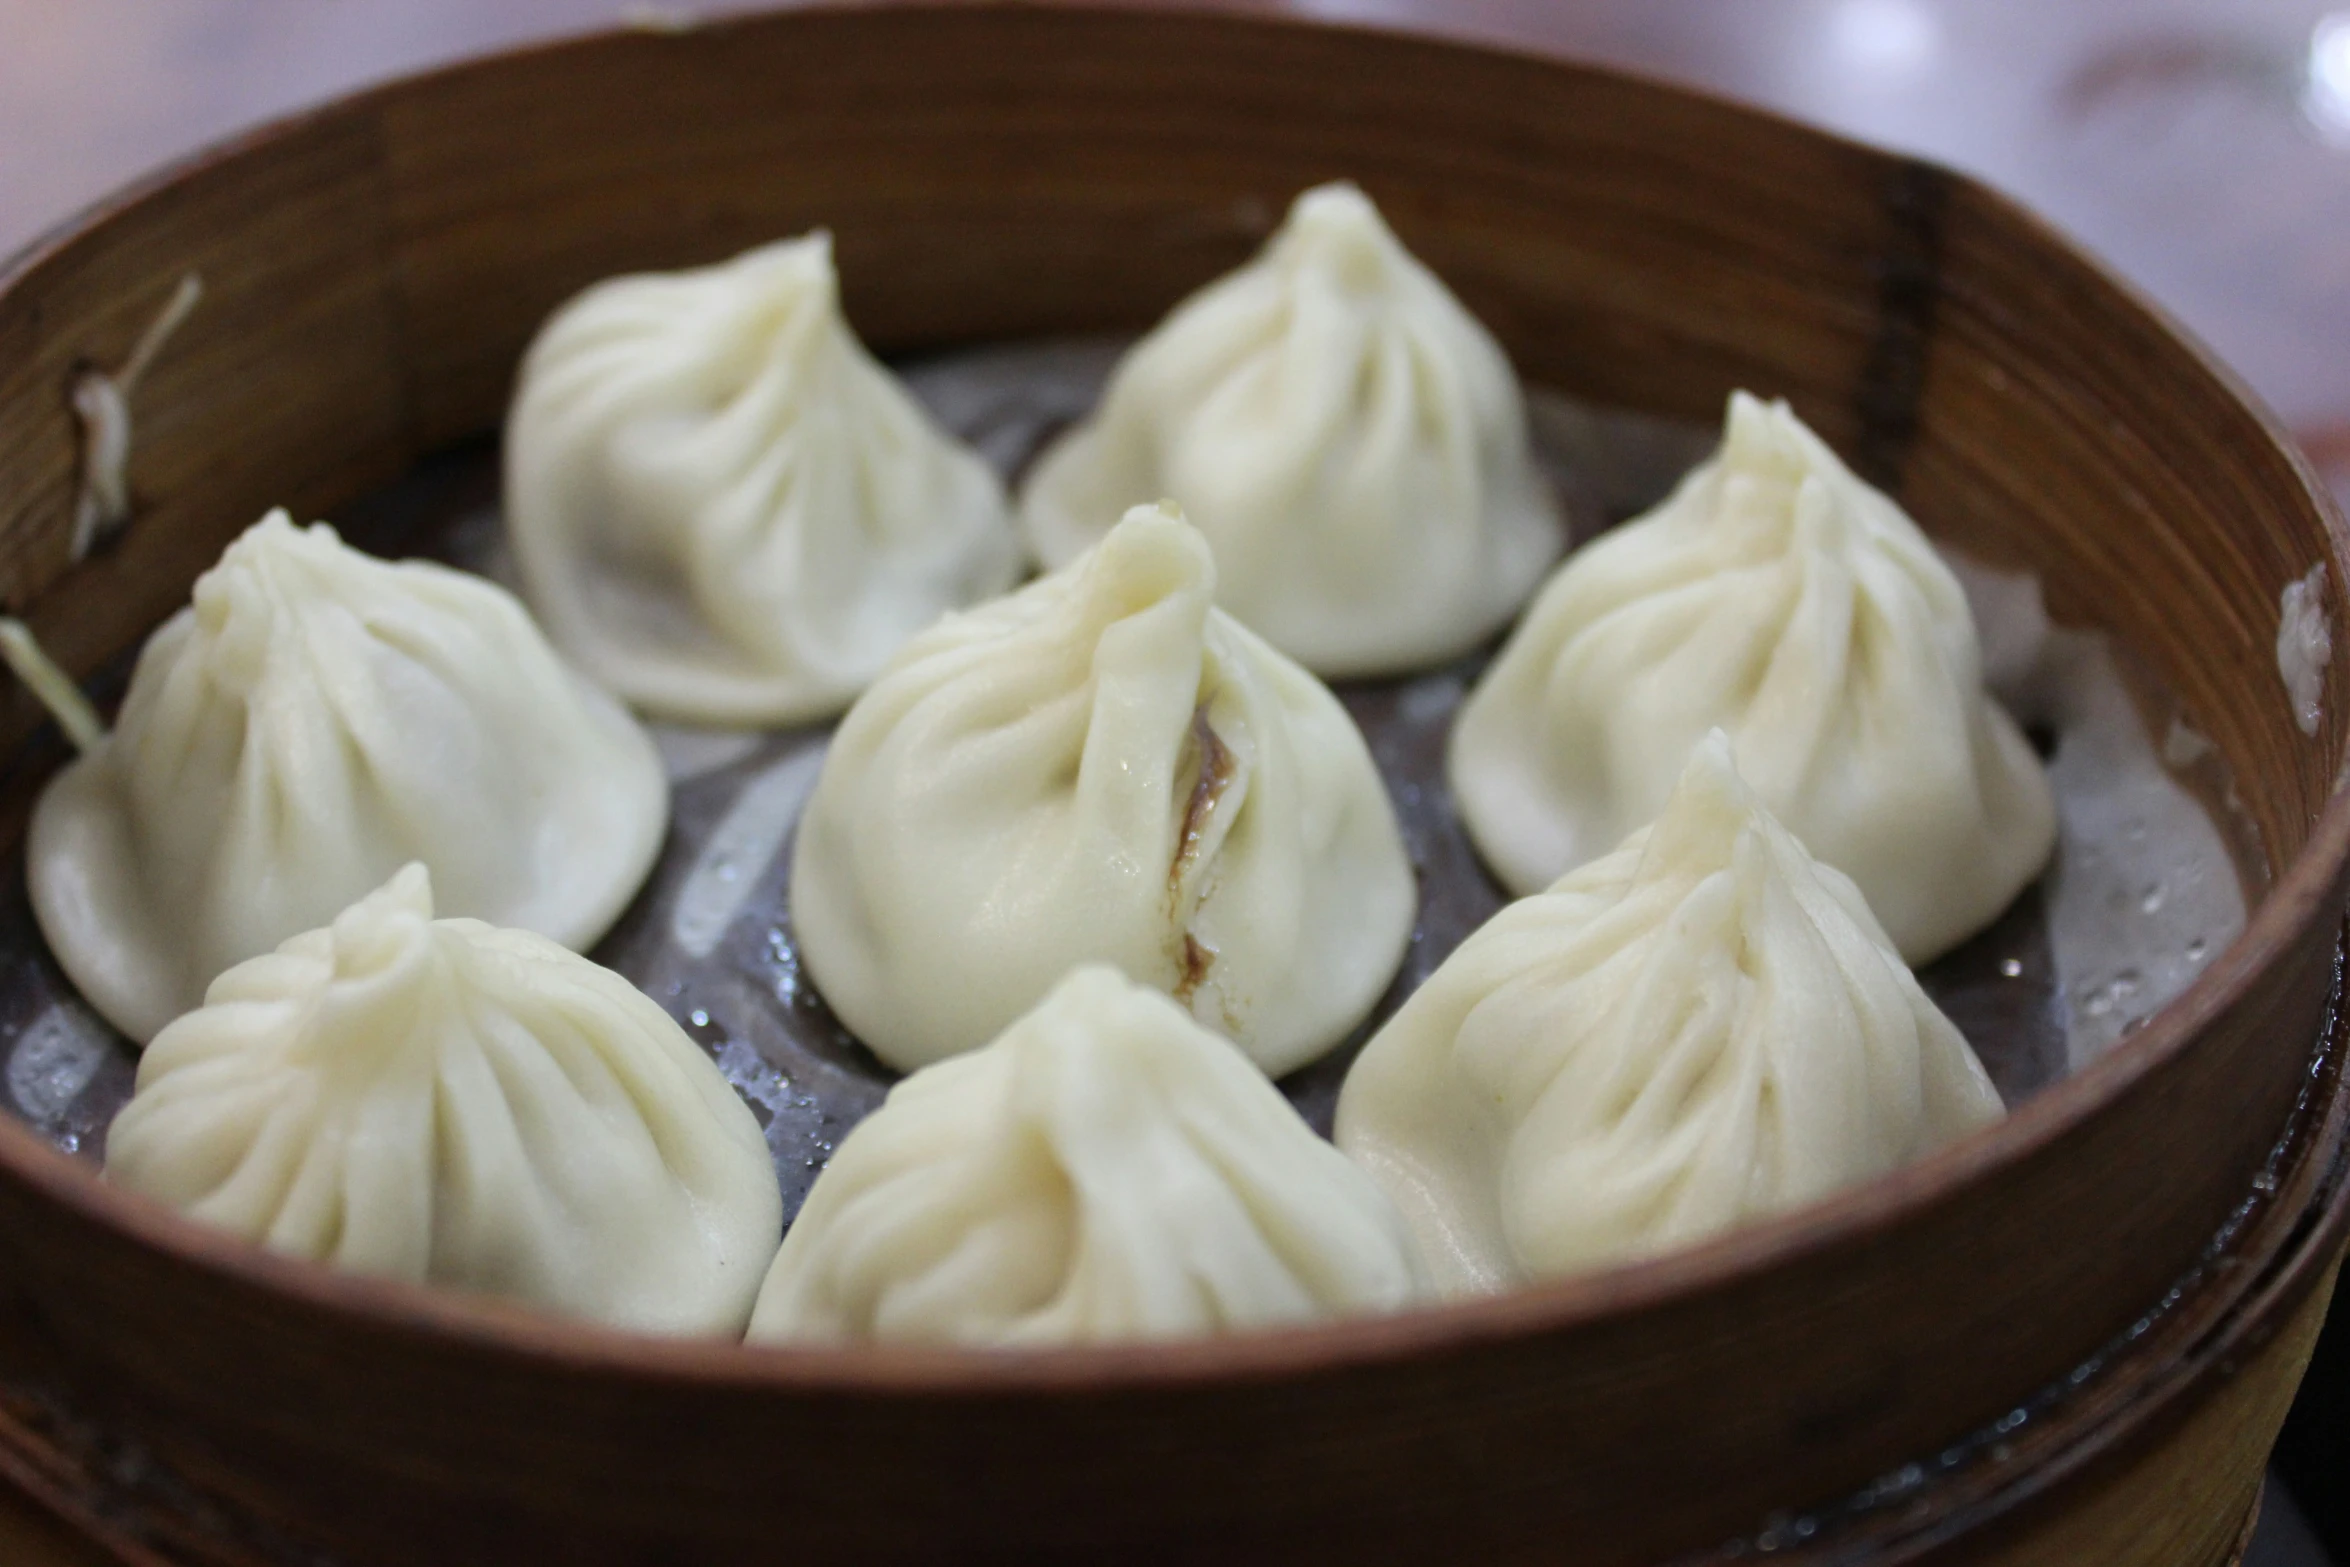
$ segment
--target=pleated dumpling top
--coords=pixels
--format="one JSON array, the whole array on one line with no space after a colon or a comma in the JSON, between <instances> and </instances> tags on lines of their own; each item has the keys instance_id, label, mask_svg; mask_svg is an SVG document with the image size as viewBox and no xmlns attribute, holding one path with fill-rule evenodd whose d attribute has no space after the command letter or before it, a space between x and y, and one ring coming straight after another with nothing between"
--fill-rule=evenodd
<instances>
[{"instance_id":1,"label":"pleated dumpling top","mask_svg":"<svg viewBox=\"0 0 2350 1567\"><path fill-rule=\"evenodd\" d=\"M279 511L247 531L195 585L192 603L153 634L141 652L115 729L46 788L29 828L27 879L44 935L80 991L111 1022L139 1042L200 1001L214 976L334 917L413 859L427 864L449 912L525 929L584 950L614 922L647 875L667 830L668 787L652 740L620 706L558 658L515 598L485 579L426 562L385 562L344 545L330 526L297 527Z\"/></svg>"},{"instance_id":2,"label":"pleated dumpling top","mask_svg":"<svg viewBox=\"0 0 2350 1567\"><path fill-rule=\"evenodd\" d=\"M167 1026L142 1057L136 1091L108 1133L107 1178L276 1250L351 1271L509 1298L568 1315L655 1333L730 1336L741 1333L781 1230L781 1194L760 1126L709 1058L662 1009L619 976L540 936L462 919L435 919L430 875L414 864L332 921L220 976L201 1007Z\"/></svg>"},{"instance_id":3,"label":"pleated dumpling top","mask_svg":"<svg viewBox=\"0 0 2350 1567\"><path fill-rule=\"evenodd\" d=\"M1492 1290L1656 1253L1813 1200L1914 1159L2002 1115L2001 1100L1963 1037L1920 988L1851 880L1813 858L1738 777L1727 737L1717 731L1698 744L1660 818L1611 852L1500 912L1451 955L1365 1047L1341 1089L1337 1143L1373 1174L1405 1215L1438 1286L1456 1294Z\"/></svg>"},{"instance_id":4,"label":"pleated dumpling top","mask_svg":"<svg viewBox=\"0 0 2350 1567\"><path fill-rule=\"evenodd\" d=\"M528 352L506 430L505 516L526 593L557 645L629 703L655 716L711 724L781 725L828 717L845 707L906 641L944 611L995 595L1012 585L1023 565L1001 483L979 455L951 438L862 346L842 312L830 238L822 231L698 269L614 278L590 288L554 314Z\"/></svg>"},{"instance_id":5,"label":"pleated dumpling top","mask_svg":"<svg viewBox=\"0 0 2350 1567\"><path fill-rule=\"evenodd\" d=\"M1203 1028L1164 995L1094 964L1076 969L990 1045L915 1073L843 1141L794 1223L759 1300L750 1338L812 1342L886 1341L1035 1346L1204 1335L1404 1308L1425 1292L1403 1225L1373 1183L1316 1134L1240 1051Z\"/></svg>"},{"instance_id":6,"label":"pleated dumpling top","mask_svg":"<svg viewBox=\"0 0 2350 1567\"><path fill-rule=\"evenodd\" d=\"M1040 459L1022 494L1023 527L1047 565L1063 564L1097 541L1128 506L1172 497L1210 540L1219 562L1219 603L1278 648L1325 678L1404 672L1465 653L1509 621L1565 543L1557 501L1532 458L1522 392L1504 351L1433 273L1408 252L1359 188L1335 183L1304 192L1258 258L1187 299L1121 361L1099 409Z\"/></svg>"},{"instance_id":7,"label":"pleated dumpling top","mask_svg":"<svg viewBox=\"0 0 2350 1567\"><path fill-rule=\"evenodd\" d=\"M1892 500L1861 481L1785 405L1733 395L1721 448L1657 508L1587 545L1556 571L1466 703L1453 733L1448 770L1461 813L1479 849L1513 892L1530 893L1612 848L1663 808L1693 744L1717 726L1730 736L1740 773L1772 813L1820 859L1853 878L1907 960L1923 964L1993 921L2047 862L2055 841L2054 799L2046 773L2012 718L1985 692L1977 633L1964 591L1923 534Z\"/></svg>"}]
</instances>

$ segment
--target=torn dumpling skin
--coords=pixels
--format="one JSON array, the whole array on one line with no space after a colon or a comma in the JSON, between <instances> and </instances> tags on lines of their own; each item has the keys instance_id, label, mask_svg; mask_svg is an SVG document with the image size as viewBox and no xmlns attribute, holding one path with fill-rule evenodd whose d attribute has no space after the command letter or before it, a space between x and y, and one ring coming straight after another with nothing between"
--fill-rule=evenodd
<instances>
[{"instance_id":1,"label":"torn dumpling skin","mask_svg":"<svg viewBox=\"0 0 2350 1567\"><path fill-rule=\"evenodd\" d=\"M888 1063L904 1071L983 1044L1041 998L1074 963L1099 960L1171 994L1276 1075L1332 1047L1368 1012L1399 966L1416 910L1416 886L1393 811L1360 732L1330 690L1211 604L1217 575L1206 541L1171 508L1135 507L1092 552L1010 596L943 620L913 641L843 720L798 831L791 885L792 915L810 977L848 1027Z\"/></svg>"}]
</instances>

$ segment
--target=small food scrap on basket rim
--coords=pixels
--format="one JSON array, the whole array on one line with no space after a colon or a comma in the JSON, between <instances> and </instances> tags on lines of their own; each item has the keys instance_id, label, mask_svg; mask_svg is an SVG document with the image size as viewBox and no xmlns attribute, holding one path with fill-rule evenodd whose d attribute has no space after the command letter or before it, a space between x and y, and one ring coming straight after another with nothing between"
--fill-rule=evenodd
<instances>
[{"instance_id":1,"label":"small food scrap on basket rim","mask_svg":"<svg viewBox=\"0 0 2350 1567\"><path fill-rule=\"evenodd\" d=\"M2321 561L2301 577L2286 584L2280 594L2279 627L2276 646L2278 667L2299 729L2305 736L2316 736L2322 717L2325 672L2332 655L2332 631L2325 601L2326 567Z\"/></svg>"},{"instance_id":2,"label":"small food scrap on basket rim","mask_svg":"<svg viewBox=\"0 0 2350 1567\"><path fill-rule=\"evenodd\" d=\"M143 333L121 366L113 372L87 369L74 380L70 405L82 429L82 469L69 548L70 559L78 562L112 539L133 517L133 500L129 477L134 428L131 399L140 381L204 295L201 275L192 272L182 276L160 312Z\"/></svg>"}]
</instances>

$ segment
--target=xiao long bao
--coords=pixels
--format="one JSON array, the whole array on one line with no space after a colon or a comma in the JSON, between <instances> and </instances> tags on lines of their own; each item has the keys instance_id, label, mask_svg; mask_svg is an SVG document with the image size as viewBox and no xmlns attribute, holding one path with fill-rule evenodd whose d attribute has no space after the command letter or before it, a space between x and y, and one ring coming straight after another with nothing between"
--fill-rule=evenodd
<instances>
[{"instance_id":1,"label":"xiao long bao","mask_svg":"<svg viewBox=\"0 0 2350 1567\"><path fill-rule=\"evenodd\" d=\"M624 700L659 717L714 724L782 725L826 717L844 708L909 637L946 609L1000 594L1023 565L1000 482L981 457L950 439L858 341L841 312L829 236L821 232L697 270L616 278L594 286L557 312L530 347L506 430L506 520L527 595L555 643Z\"/></svg>"},{"instance_id":2,"label":"xiao long bao","mask_svg":"<svg viewBox=\"0 0 2350 1567\"><path fill-rule=\"evenodd\" d=\"M917 1071L843 1141L778 1252L749 1330L752 1341L911 1341L1030 1346L1219 1333L1403 1308L1427 1292L1404 1228L1376 1185L1311 1130L1247 1058L1161 995L1096 964L1079 968L987 1047Z\"/></svg>"},{"instance_id":3,"label":"xiao long bao","mask_svg":"<svg viewBox=\"0 0 2350 1567\"><path fill-rule=\"evenodd\" d=\"M836 735L798 831L789 898L808 974L844 1023L888 1064L906 1071L985 1043L1043 997L1074 963L1100 960L1171 994L1275 1076L1324 1053L1369 1011L1399 966L1416 910L1417 889L1392 808L1360 732L1329 690L1211 603L1218 575L1206 541L1171 508L1135 507L1095 550L1005 599L945 619L917 638L853 707Z\"/></svg>"},{"instance_id":4,"label":"xiao long bao","mask_svg":"<svg viewBox=\"0 0 2350 1567\"><path fill-rule=\"evenodd\" d=\"M1899 1166L2002 1116L2001 1100L1958 1030L1923 993L1850 879L1812 858L1738 777L1727 738L1717 730L1698 745L1661 817L1610 854L1503 910L1454 952L1367 1045L1341 1089L1336 1139L1396 1200L1440 1289L1484 1292L1653 1254L1816 1199Z\"/></svg>"},{"instance_id":5,"label":"xiao long bao","mask_svg":"<svg viewBox=\"0 0 2350 1567\"><path fill-rule=\"evenodd\" d=\"M1889 499L1860 481L1786 406L1733 395L1721 448L1657 508L1583 548L1555 573L1465 705L1453 735L1448 768L1461 813L1479 849L1513 892L1529 893L1607 850L1662 809L1693 743L1718 725L1730 733L1739 770L1763 802L1817 857L1852 877L1908 962L1925 963L1992 922L2046 863L2056 838L2049 779L2012 719L1984 692L1976 628L1961 587L1915 524Z\"/></svg>"},{"instance_id":6,"label":"xiao long bao","mask_svg":"<svg viewBox=\"0 0 2350 1567\"><path fill-rule=\"evenodd\" d=\"M201 1007L164 1028L142 1058L136 1092L108 1135L107 1178L279 1251L352 1271L491 1294L641 1332L735 1336L742 1331L781 1230L781 1198L761 1128L713 1063L661 1009L624 979L540 936L462 919L435 919L429 875L414 864L332 921L218 977Z\"/></svg>"},{"instance_id":7,"label":"xiao long bao","mask_svg":"<svg viewBox=\"0 0 2350 1567\"><path fill-rule=\"evenodd\" d=\"M202 999L214 975L329 920L412 859L427 864L449 909L585 949L611 925L647 875L667 828L668 790L653 743L623 709L558 660L515 598L484 579L424 562L385 563L344 546L328 525L297 529L281 510L249 529L195 585L192 604L157 630L142 649L115 730L47 786L28 829L27 880L37 918L66 972L99 1013L140 1043Z\"/></svg>"},{"instance_id":8,"label":"xiao long bao","mask_svg":"<svg viewBox=\"0 0 2350 1567\"><path fill-rule=\"evenodd\" d=\"M1328 678L1410 671L1468 651L1509 620L1565 544L1558 504L1531 458L1526 416L1516 376L1500 347L1430 271L1406 251L1360 189L1336 183L1305 192L1258 259L1188 299L1121 361L1098 411L1041 459L1021 498L1030 544L1049 565L1074 559L1125 507L1172 496L1215 547L1222 607L1310 669Z\"/></svg>"}]
</instances>

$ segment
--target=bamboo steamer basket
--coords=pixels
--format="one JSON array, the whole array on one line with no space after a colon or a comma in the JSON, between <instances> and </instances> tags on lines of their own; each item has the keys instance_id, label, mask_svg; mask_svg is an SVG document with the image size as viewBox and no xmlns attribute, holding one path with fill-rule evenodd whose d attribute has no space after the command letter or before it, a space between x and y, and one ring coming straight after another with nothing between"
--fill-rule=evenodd
<instances>
[{"instance_id":1,"label":"bamboo steamer basket","mask_svg":"<svg viewBox=\"0 0 2350 1567\"><path fill-rule=\"evenodd\" d=\"M1595 69L1395 36L1230 16L1014 5L819 10L537 47L375 90L189 160L40 243L0 271L0 595L80 674L134 647L235 533L273 503L318 516L499 419L522 345L555 303L609 273L705 260L822 223L835 231L850 316L882 352L1078 331L1135 330L1252 249L1291 192L1333 176L1357 179L1538 383L1657 414L1710 419L1734 385L1778 393L1944 539L2041 574L2058 618L2105 626L2179 695L2237 778L2267 876L2245 934L2148 1026L1996 1127L1890 1178L1679 1255L1501 1298L1382 1320L1174 1346L978 1356L908 1350L812 1352L650 1342L267 1257L98 1182L93 1169L0 1117L0 1468L133 1557L402 1563L1052 1560L1654 1563L1752 1553L1826 1562L2225 1562L2239 1543L2263 1456L2315 1331L2342 1238L2344 1130L2333 1023L2350 807L2339 792L2350 676L2333 660L2318 734L2297 730L2275 666L2280 588L2322 562L2333 623L2344 626L2342 524L2296 454L2232 379L2145 303L2024 212L1968 180L1701 96ZM79 363L117 359L184 271L204 276L205 311L140 389L137 524L113 552L68 562L78 443L64 394ZM4 777L10 835L60 751L36 736ZM14 690L1 717L20 742L38 717Z\"/></svg>"}]
</instances>

